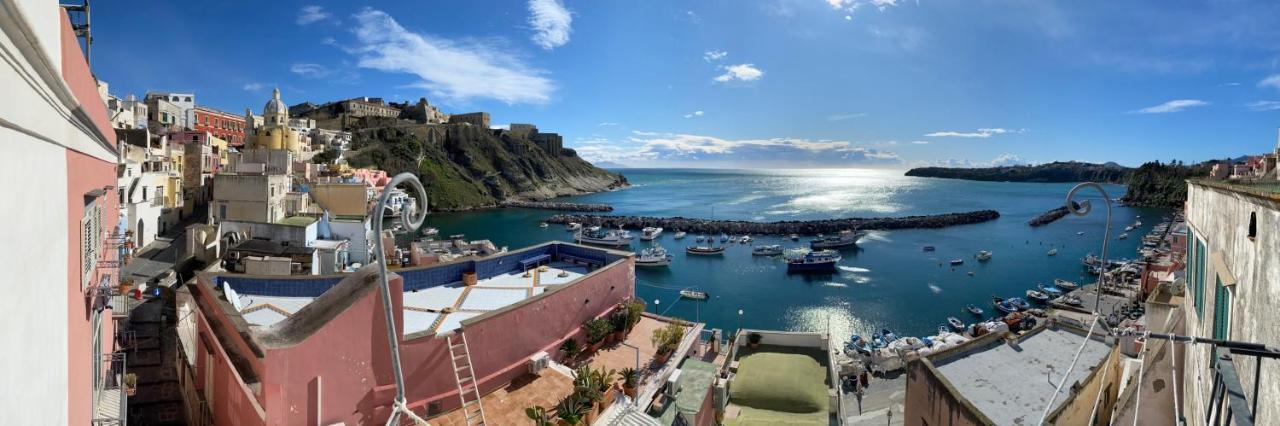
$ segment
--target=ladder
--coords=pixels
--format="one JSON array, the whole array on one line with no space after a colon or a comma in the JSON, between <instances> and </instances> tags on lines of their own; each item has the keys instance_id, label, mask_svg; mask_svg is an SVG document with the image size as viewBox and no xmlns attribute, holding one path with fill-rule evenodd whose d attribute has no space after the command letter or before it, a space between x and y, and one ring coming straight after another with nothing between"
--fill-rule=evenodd
<instances>
[{"instance_id":1,"label":"ladder","mask_svg":"<svg viewBox=\"0 0 1280 426\"><path fill-rule=\"evenodd\" d=\"M459 330L457 336L451 335L446 336L446 342L448 346L451 363L459 393L464 419L464 425L485 425L485 416L477 383L474 370L472 366L465 335Z\"/></svg>"}]
</instances>

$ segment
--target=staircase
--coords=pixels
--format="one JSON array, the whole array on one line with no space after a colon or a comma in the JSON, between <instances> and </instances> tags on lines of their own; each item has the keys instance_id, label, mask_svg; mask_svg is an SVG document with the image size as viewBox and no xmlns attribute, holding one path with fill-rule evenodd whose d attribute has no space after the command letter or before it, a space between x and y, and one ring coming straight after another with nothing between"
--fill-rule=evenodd
<instances>
[{"instance_id":1,"label":"staircase","mask_svg":"<svg viewBox=\"0 0 1280 426\"><path fill-rule=\"evenodd\" d=\"M451 362L462 405L461 405L466 425L485 425L485 417L480 395L465 336L460 329L457 334L445 336L449 350Z\"/></svg>"}]
</instances>

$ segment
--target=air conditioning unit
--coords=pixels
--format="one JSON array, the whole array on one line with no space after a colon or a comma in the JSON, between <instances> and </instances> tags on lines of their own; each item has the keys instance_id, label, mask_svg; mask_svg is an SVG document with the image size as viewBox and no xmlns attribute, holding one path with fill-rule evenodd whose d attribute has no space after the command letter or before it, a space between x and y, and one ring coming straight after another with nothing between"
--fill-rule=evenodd
<instances>
[{"instance_id":1,"label":"air conditioning unit","mask_svg":"<svg viewBox=\"0 0 1280 426\"><path fill-rule=\"evenodd\" d=\"M670 397L675 398L678 394L680 390L679 381L682 371L679 369L675 369L667 379L665 389L666 387L665 394Z\"/></svg>"},{"instance_id":2,"label":"air conditioning unit","mask_svg":"<svg viewBox=\"0 0 1280 426\"><path fill-rule=\"evenodd\" d=\"M550 361L550 357L548 353L544 351L540 351L531 356L528 361L528 365L529 373L536 375L540 374L542 370L548 368Z\"/></svg>"}]
</instances>

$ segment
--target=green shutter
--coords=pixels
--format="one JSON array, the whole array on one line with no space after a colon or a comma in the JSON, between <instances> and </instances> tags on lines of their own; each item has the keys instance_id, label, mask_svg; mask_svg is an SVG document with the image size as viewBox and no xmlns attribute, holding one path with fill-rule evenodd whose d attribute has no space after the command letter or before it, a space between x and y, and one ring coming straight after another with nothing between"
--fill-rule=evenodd
<instances>
[{"instance_id":1,"label":"green shutter","mask_svg":"<svg viewBox=\"0 0 1280 426\"><path fill-rule=\"evenodd\" d=\"M1214 320L1213 339L1224 340L1228 338L1228 331L1230 312L1230 295L1226 287L1222 285L1220 278L1215 278Z\"/></svg>"}]
</instances>

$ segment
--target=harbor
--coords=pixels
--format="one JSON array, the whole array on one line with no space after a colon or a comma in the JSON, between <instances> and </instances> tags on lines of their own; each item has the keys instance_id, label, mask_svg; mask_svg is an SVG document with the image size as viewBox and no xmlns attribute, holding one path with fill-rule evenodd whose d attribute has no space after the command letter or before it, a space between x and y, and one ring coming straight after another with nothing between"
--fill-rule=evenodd
<instances>
[{"instance_id":1,"label":"harbor","mask_svg":"<svg viewBox=\"0 0 1280 426\"><path fill-rule=\"evenodd\" d=\"M880 230L939 228L985 222L998 219L1001 215L993 209L967 212L900 217L851 218L792 221L761 222L703 219L678 217L612 216L561 214L553 215L546 220L550 223L563 224L573 223L610 228L641 229L648 227L659 227L698 233L714 233L777 235L833 233L851 229Z\"/></svg>"}]
</instances>

